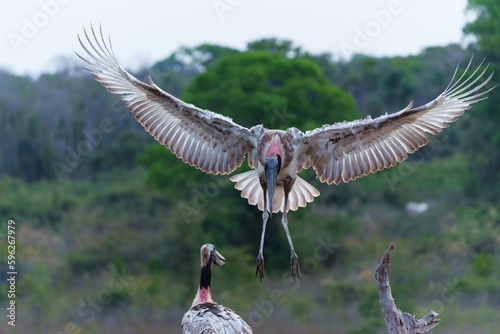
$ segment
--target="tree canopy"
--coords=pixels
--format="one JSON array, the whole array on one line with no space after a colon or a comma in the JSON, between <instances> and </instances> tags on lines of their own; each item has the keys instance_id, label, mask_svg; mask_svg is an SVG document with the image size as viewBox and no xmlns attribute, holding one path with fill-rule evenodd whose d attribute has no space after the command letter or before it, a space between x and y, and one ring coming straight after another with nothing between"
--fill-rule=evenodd
<instances>
[{"instance_id":1,"label":"tree canopy","mask_svg":"<svg viewBox=\"0 0 500 334\"><path fill-rule=\"evenodd\" d=\"M195 77L183 96L185 100L200 107L212 110L233 118L236 122L248 127L262 123L267 128L285 129L293 126L303 130L310 130L325 123L330 123L358 117L353 97L348 93L333 85L316 63L310 60L301 58L289 58L279 52L273 54L266 51L257 50L230 54L223 57L211 68Z\"/></svg>"},{"instance_id":2,"label":"tree canopy","mask_svg":"<svg viewBox=\"0 0 500 334\"><path fill-rule=\"evenodd\" d=\"M469 0L468 10L474 13L477 17L475 20L467 24L464 28L464 33L467 34L473 35L477 38L478 44L480 47L487 51L491 51L493 55L498 55L498 50L500 50L500 3L495 0Z\"/></svg>"}]
</instances>

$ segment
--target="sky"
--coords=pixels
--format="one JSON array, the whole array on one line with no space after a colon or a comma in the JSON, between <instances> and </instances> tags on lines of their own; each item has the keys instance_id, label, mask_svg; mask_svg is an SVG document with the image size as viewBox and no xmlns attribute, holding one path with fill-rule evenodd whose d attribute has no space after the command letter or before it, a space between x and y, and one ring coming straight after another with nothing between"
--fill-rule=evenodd
<instances>
[{"instance_id":1,"label":"sky","mask_svg":"<svg viewBox=\"0 0 500 334\"><path fill-rule=\"evenodd\" d=\"M96 27L101 25L105 35L110 35L115 53L122 66L133 71L165 58L181 46L194 47L203 43L211 43L243 50L248 42L273 37L291 40L304 50L315 54L329 52L337 59L347 59L355 52L376 56L388 56L416 54L427 46L442 46L452 43L465 43L462 29L471 15L466 15L467 0L358 0L354 1L240 0L192 0L162 1L144 0L140 1L96 0L40 0L36 1L12 1L5 5L0 16L0 68L22 75L27 74L35 76L47 72L52 72L72 63L81 64L73 52L82 50L76 37L92 24Z\"/></svg>"}]
</instances>

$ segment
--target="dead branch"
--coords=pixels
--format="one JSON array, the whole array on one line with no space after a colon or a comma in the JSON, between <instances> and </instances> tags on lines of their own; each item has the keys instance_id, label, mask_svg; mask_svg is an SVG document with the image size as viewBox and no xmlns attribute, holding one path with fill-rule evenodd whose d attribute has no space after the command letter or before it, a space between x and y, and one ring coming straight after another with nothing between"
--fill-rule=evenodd
<instances>
[{"instance_id":1,"label":"dead branch","mask_svg":"<svg viewBox=\"0 0 500 334\"><path fill-rule=\"evenodd\" d=\"M391 251L395 247L392 242L383 256L376 270L375 277L378 286L380 303L384 316L386 325L388 330L388 334L410 334L425 333L430 331L437 326L441 319L436 319L437 313L431 310L423 318L418 319L413 315L399 310L395 304L391 291L389 280L390 273Z\"/></svg>"}]
</instances>

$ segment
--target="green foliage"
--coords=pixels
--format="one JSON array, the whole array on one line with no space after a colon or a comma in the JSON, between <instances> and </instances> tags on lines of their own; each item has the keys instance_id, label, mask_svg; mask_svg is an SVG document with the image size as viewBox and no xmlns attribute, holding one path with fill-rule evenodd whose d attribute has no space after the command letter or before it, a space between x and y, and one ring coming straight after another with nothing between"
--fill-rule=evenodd
<instances>
[{"instance_id":1,"label":"green foliage","mask_svg":"<svg viewBox=\"0 0 500 334\"><path fill-rule=\"evenodd\" d=\"M303 56L302 52L300 47L294 47L292 41L288 40L282 40L274 38L269 38L267 39L263 39L248 43L247 47L248 51L264 51L268 52L272 54L277 54L291 58L295 58Z\"/></svg>"},{"instance_id":2,"label":"green foliage","mask_svg":"<svg viewBox=\"0 0 500 334\"><path fill-rule=\"evenodd\" d=\"M194 76L212 66L218 59L227 54L239 52L230 48L209 44L203 44L195 48L181 47L167 58L154 64L150 71L145 71L141 76L145 78L150 75L155 83L161 87L166 91L176 96L180 97L185 88L191 81Z\"/></svg>"},{"instance_id":3,"label":"green foliage","mask_svg":"<svg viewBox=\"0 0 500 334\"><path fill-rule=\"evenodd\" d=\"M370 328L383 328L383 320L378 303L373 271L390 239L395 242L391 283L397 305L406 311L426 313L430 302L439 297L445 288L446 296L455 296L453 303L446 306L445 320L456 315L451 311L454 304L466 305L468 299L484 291L495 295L498 290L499 218L498 205L456 208L437 192L433 197L444 207L431 214L412 219L403 214L379 214L388 208L383 200L378 199L375 210L369 199L371 192L378 193L385 183L356 181L352 185L357 191L343 193L343 188L325 187L322 196L311 205L290 215L290 227L300 259L303 276L297 291L282 282L289 275L287 242L277 217L269 221L265 249L267 287L254 279L254 264L260 230L260 213L253 207L249 207L229 184L221 189L216 199L209 199L209 209L201 210L187 223L176 205L180 201L179 196L144 186L147 174L143 169L127 171L112 171L92 181L36 183L27 185L14 179L3 179L0 185L16 188L30 194L24 202L29 207L38 202L36 194L50 189L55 193L71 194L72 205L60 212L59 223L44 233L50 237L38 235L45 227L32 218L35 208L17 221L29 230L22 231L24 246L19 248L19 255L23 260L23 284L22 304L43 305L42 316L64 326L71 311L78 306L79 300L93 299L100 290L108 288L110 279L102 276L112 263L117 271L127 270L128 275L134 278L133 289L111 292L111 301L97 315L99 319L113 315L124 307L131 308L131 313L138 314L144 309L155 319L165 312L188 308L194 296L199 276L199 246L211 241L226 258L226 266L214 268L213 296L217 301L229 305L244 317L278 288L285 303L272 304L275 311L290 317L297 323L315 324L319 310L326 320L333 314L344 314L343 320L355 315L346 325L352 333L368 332ZM430 174L443 174L440 167L454 164L447 161L433 162L419 165L424 175L416 174L412 177L420 179ZM1 197L4 212L16 212L18 193L11 192ZM427 193L426 186L418 187L409 178L397 192L415 188L415 197L421 192ZM325 201L341 190L344 203L339 209ZM333 252L328 253L325 243L334 243ZM184 200L187 205L193 206L192 198ZM443 194L450 185L442 183ZM423 231L430 231L426 235L418 236ZM100 319L92 325L99 327ZM392 206L391 213L399 210Z\"/></svg>"},{"instance_id":4,"label":"green foliage","mask_svg":"<svg viewBox=\"0 0 500 334\"><path fill-rule=\"evenodd\" d=\"M470 115L465 122L462 134L460 134L468 139L460 142L460 148L468 157L468 168L474 172L467 186L467 189L473 198L491 200L497 198L497 185L500 181L500 136L498 130L500 123L500 116L497 111L497 107L500 103L500 96L495 88L485 101L474 108ZM492 64L489 69L495 72L492 81L496 84L500 79L499 75L500 64Z\"/></svg>"},{"instance_id":5,"label":"green foliage","mask_svg":"<svg viewBox=\"0 0 500 334\"><path fill-rule=\"evenodd\" d=\"M154 143L147 147L145 153L137 156L135 161L140 164L147 167L148 171L147 179L148 183L174 196L183 197L192 195L192 189L196 187L202 180L208 178L203 173L185 163L162 145L157 143Z\"/></svg>"},{"instance_id":6,"label":"green foliage","mask_svg":"<svg viewBox=\"0 0 500 334\"><path fill-rule=\"evenodd\" d=\"M495 255L489 254L484 251L484 250L478 254L474 257L473 262L474 269L478 275L480 277L484 278L490 275L494 268L498 266L498 260L497 260Z\"/></svg>"},{"instance_id":7,"label":"green foliage","mask_svg":"<svg viewBox=\"0 0 500 334\"><path fill-rule=\"evenodd\" d=\"M313 312L317 306L314 296L310 294L303 295L295 294L291 294L287 301L285 307L292 318L296 321L304 321L311 317Z\"/></svg>"},{"instance_id":8,"label":"green foliage","mask_svg":"<svg viewBox=\"0 0 500 334\"><path fill-rule=\"evenodd\" d=\"M476 171L474 178L468 185L468 190L472 198L491 200L497 197L496 185L500 182L500 176L498 172L500 165L500 137L497 130L500 123L500 119L497 110L500 100L500 95L493 90L486 101L475 108L474 115L468 122L463 135L469 140L461 142L461 149L471 155L469 167ZM500 6L496 0L469 0L468 10L476 15L476 19L465 26L464 33L475 36L480 52L486 55L488 62L494 61L490 68L494 73L493 82L499 82L500 40Z\"/></svg>"},{"instance_id":9,"label":"green foliage","mask_svg":"<svg viewBox=\"0 0 500 334\"><path fill-rule=\"evenodd\" d=\"M376 284L368 284L363 282L337 281L328 285L325 290L325 295L329 304L332 303L342 309L343 316L347 316L348 311L354 309L358 311L359 319L355 326L351 326L350 334L372 332L384 325L382 312L378 306L379 303L378 292Z\"/></svg>"},{"instance_id":10,"label":"green foliage","mask_svg":"<svg viewBox=\"0 0 500 334\"><path fill-rule=\"evenodd\" d=\"M475 36L480 47L486 50L497 54L500 49L500 6L498 2L494 0L468 0L468 10L474 13L478 17L473 21L468 23L463 30L465 34L470 34Z\"/></svg>"},{"instance_id":11,"label":"green foliage","mask_svg":"<svg viewBox=\"0 0 500 334\"><path fill-rule=\"evenodd\" d=\"M89 161L90 167L94 172L107 171L115 169L128 169L133 167L135 161L134 160L137 154L145 149L147 143L151 143L152 139L148 133L144 131L140 132L132 129L126 129L120 134L114 142L98 151L90 157Z\"/></svg>"},{"instance_id":12,"label":"green foliage","mask_svg":"<svg viewBox=\"0 0 500 334\"><path fill-rule=\"evenodd\" d=\"M239 52L234 49L217 45L209 44L203 44L194 48L182 47L167 58L157 63L153 67L154 72L181 73L185 74L186 72L195 74L212 66L218 59L227 54L235 53Z\"/></svg>"}]
</instances>

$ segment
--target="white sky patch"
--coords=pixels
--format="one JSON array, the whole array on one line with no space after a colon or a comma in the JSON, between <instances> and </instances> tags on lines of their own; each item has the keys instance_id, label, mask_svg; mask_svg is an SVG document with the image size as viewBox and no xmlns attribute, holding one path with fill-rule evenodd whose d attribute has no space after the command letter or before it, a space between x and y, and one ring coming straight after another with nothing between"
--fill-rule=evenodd
<instances>
[{"instance_id":1,"label":"white sky patch","mask_svg":"<svg viewBox=\"0 0 500 334\"><path fill-rule=\"evenodd\" d=\"M337 58L345 58L341 45L354 43L357 31L364 31L370 41L360 49L363 53L376 56L389 56L415 54L427 46L442 46L463 41L462 29L466 22L465 10L468 0L359 0L354 2L336 1L327 2L318 0L307 1L283 0L268 1L260 0L202 0L125 2L114 0L41 0L32 2L9 2L0 15L0 67L15 73L35 75L56 70L72 59L78 63L73 51L81 51L76 36L92 23L97 27L102 24L105 35L110 34L117 58L129 69L133 70L165 58L182 45L192 47L205 43L212 43L244 50L248 42L263 38L273 37L289 39L307 51L314 53L330 52ZM402 11L392 15L388 22L383 20L384 15L376 15L382 11L387 10L393 1L399 2Z\"/></svg>"}]
</instances>

